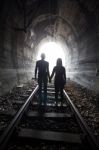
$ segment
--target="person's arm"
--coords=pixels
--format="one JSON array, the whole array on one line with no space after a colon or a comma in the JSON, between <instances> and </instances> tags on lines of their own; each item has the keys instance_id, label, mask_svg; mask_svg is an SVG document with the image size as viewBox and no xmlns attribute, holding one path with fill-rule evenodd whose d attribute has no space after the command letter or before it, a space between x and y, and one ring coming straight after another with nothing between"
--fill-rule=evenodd
<instances>
[{"instance_id":1,"label":"person's arm","mask_svg":"<svg viewBox=\"0 0 99 150\"><path fill-rule=\"evenodd\" d=\"M37 77L37 63L36 61L35 73L35 80Z\"/></svg>"},{"instance_id":2,"label":"person's arm","mask_svg":"<svg viewBox=\"0 0 99 150\"><path fill-rule=\"evenodd\" d=\"M49 62L47 66L47 71L49 79L50 79L49 67Z\"/></svg>"},{"instance_id":3,"label":"person's arm","mask_svg":"<svg viewBox=\"0 0 99 150\"><path fill-rule=\"evenodd\" d=\"M66 71L64 67L64 75L65 85L66 83Z\"/></svg>"},{"instance_id":4,"label":"person's arm","mask_svg":"<svg viewBox=\"0 0 99 150\"><path fill-rule=\"evenodd\" d=\"M50 79L54 78L53 77L55 72L55 68L54 66Z\"/></svg>"}]
</instances>

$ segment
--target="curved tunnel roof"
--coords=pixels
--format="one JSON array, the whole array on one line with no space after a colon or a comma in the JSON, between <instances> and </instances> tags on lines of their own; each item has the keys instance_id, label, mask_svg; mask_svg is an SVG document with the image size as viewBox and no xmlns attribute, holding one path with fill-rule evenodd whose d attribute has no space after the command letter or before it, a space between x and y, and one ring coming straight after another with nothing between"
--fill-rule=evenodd
<instances>
[{"instance_id":1,"label":"curved tunnel roof","mask_svg":"<svg viewBox=\"0 0 99 150\"><path fill-rule=\"evenodd\" d=\"M99 36L99 2L94 0L52 0L24 0L26 1L20 0L10 0L9 2L5 0L6 1L1 1L1 17L0 22L1 30L0 28L1 35L1 39L0 43L2 43L0 47L1 49L1 56L2 60L0 60L1 64L1 72L5 67L5 72L9 72L9 78L11 78L10 73L11 75L10 69L14 69L13 78L16 77L18 82L22 81L21 75L25 77L27 75L29 79L32 76L33 72L33 68L35 64L37 49L38 45L43 41L47 41L51 40L60 42L63 46L63 48L65 55L69 54L68 55L69 66L66 65L68 73L70 78L79 83L89 88L94 89L96 88L95 84L96 80L96 75L99 68L99 54L98 50L99 46L98 42ZM6 79L6 75L3 70L4 75ZM32 74L28 75L31 71ZM10 85L9 81L7 85ZM6 62L7 59L7 64ZM17 72L16 70L17 67Z\"/></svg>"}]
</instances>

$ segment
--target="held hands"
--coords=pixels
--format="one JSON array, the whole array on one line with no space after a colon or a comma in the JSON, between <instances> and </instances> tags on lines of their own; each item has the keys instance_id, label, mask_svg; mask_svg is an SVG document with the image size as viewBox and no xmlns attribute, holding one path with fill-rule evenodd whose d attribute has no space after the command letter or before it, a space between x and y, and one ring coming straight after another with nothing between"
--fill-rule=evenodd
<instances>
[{"instance_id":1,"label":"held hands","mask_svg":"<svg viewBox=\"0 0 99 150\"><path fill-rule=\"evenodd\" d=\"M51 83L51 77L49 77L49 83Z\"/></svg>"}]
</instances>

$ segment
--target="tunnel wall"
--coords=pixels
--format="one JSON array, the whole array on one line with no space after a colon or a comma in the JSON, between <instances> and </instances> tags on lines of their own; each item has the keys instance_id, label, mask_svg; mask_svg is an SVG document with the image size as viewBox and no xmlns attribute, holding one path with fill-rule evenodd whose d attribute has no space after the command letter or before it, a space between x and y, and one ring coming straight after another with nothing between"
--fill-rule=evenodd
<instances>
[{"instance_id":1,"label":"tunnel wall","mask_svg":"<svg viewBox=\"0 0 99 150\"><path fill-rule=\"evenodd\" d=\"M33 68L32 64L33 62L33 53L32 49L29 44L27 40L28 36L29 35L23 32L16 32L15 30L11 29L6 26L1 28L0 29L0 95L10 90L15 86L20 84L29 80L33 77L33 72L32 74Z\"/></svg>"},{"instance_id":2,"label":"tunnel wall","mask_svg":"<svg viewBox=\"0 0 99 150\"><path fill-rule=\"evenodd\" d=\"M23 1L9 0L1 0L2 4L0 7L0 95L11 89L15 85L25 82L32 78L34 72L36 51L35 47L41 40L49 35L54 37L53 32L57 36L54 38L59 37L65 41L69 51L69 64L68 68L69 76L72 80L77 82L86 87L96 91L99 93L99 75L97 75L99 70L99 5L98 1L90 0L75 0L55 0L53 5L53 1L51 0L51 4L52 10L51 8L49 13L49 8L48 3L50 2L45 0L43 1L41 0L33 1L33 4L31 5L32 1L28 3L28 12L31 8L36 11L30 12L27 19L31 25L31 29L29 26L27 30L24 29L24 20ZM45 16L50 13L52 13L46 20ZM41 15L45 17L42 20ZM39 11L37 11L38 5L39 7ZM53 19L52 16L57 15ZM39 22L36 22L36 17ZM35 25L33 27L32 21Z\"/></svg>"},{"instance_id":3,"label":"tunnel wall","mask_svg":"<svg viewBox=\"0 0 99 150\"><path fill-rule=\"evenodd\" d=\"M69 69L69 74L71 79L82 85L99 93L99 77L97 76L97 72L99 68L99 33L98 35L99 29L97 25L99 24L98 5L92 0L91 0L89 4L88 0L83 2L79 0L72 1L66 0L67 1L63 0L60 2L59 0L59 16L63 17L66 21L67 20L70 26L72 32L69 35L66 40L69 44L68 43L68 48L72 49L70 52L71 57ZM75 46L76 43L76 48Z\"/></svg>"}]
</instances>

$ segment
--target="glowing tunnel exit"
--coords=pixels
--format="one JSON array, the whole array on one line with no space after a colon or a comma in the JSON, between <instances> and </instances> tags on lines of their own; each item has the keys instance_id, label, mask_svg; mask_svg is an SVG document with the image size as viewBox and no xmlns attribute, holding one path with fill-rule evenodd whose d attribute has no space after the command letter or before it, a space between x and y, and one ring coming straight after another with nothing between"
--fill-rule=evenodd
<instances>
[{"instance_id":1,"label":"glowing tunnel exit","mask_svg":"<svg viewBox=\"0 0 99 150\"><path fill-rule=\"evenodd\" d=\"M63 50L61 46L61 45L58 44L54 42L49 42L42 44L39 48L38 55L37 56L37 60L39 60L41 55L41 53L45 53L46 57L46 59L45 60L49 62L49 68L50 72L51 72L53 68L56 64L57 57L58 58L62 58L62 62L64 66L65 64L65 55Z\"/></svg>"}]
</instances>

